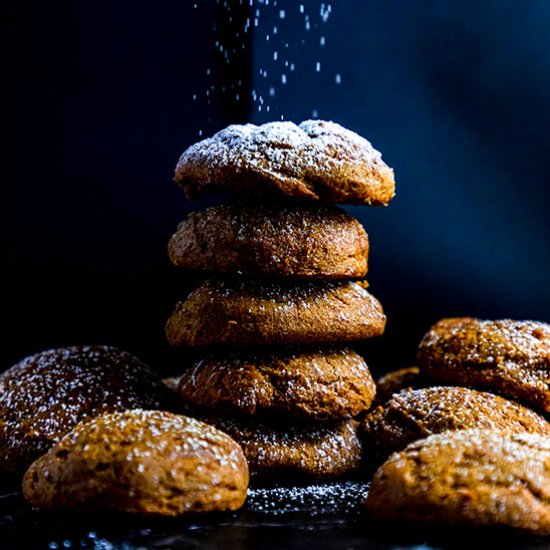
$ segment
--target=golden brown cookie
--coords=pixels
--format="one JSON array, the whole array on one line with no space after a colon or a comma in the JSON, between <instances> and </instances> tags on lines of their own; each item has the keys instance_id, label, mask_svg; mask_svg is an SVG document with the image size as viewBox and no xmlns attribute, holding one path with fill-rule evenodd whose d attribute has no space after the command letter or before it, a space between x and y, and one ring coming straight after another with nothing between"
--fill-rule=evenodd
<instances>
[{"instance_id":1,"label":"golden brown cookie","mask_svg":"<svg viewBox=\"0 0 550 550\"><path fill-rule=\"evenodd\" d=\"M243 352L205 358L183 373L179 382L178 394L182 401L195 409L247 417L259 416L274 418L333 420L352 417L369 408L375 394L375 385L367 365L361 356L348 348L329 348L305 351L285 349L267 352Z\"/></svg>"},{"instance_id":2,"label":"golden brown cookie","mask_svg":"<svg viewBox=\"0 0 550 550\"><path fill-rule=\"evenodd\" d=\"M190 213L187 219L179 225L168 246L169 256L173 264L184 269L253 275L335 278L363 277L367 272L368 242L367 234L359 222L343 210L335 206L317 205L261 204L255 203L229 203Z\"/></svg>"},{"instance_id":3,"label":"golden brown cookie","mask_svg":"<svg viewBox=\"0 0 550 550\"><path fill-rule=\"evenodd\" d=\"M291 122L272 122L258 126L251 124L229 126L211 137L193 145L183 153L176 167L175 180L185 191L189 199L198 196L204 191L270 195L295 199L310 199L336 203L386 205L395 194L394 172L382 160L381 155L367 140L335 123L318 120L306 120L298 126Z\"/></svg>"},{"instance_id":4,"label":"golden brown cookie","mask_svg":"<svg viewBox=\"0 0 550 550\"><path fill-rule=\"evenodd\" d=\"M471 318L451 318L441 320L432 327L420 342L417 355L417 364L423 373L432 378L451 384L471 386L477 389L486 390L528 404L547 413L550 413L550 325L541 322L505 320L487 321Z\"/></svg>"},{"instance_id":5,"label":"golden brown cookie","mask_svg":"<svg viewBox=\"0 0 550 550\"><path fill-rule=\"evenodd\" d=\"M419 367L412 366L391 371L380 377L376 382L376 403L383 403L392 397L392 395L406 389L415 389L429 385L429 381L421 376Z\"/></svg>"},{"instance_id":6,"label":"golden brown cookie","mask_svg":"<svg viewBox=\"0 0 550 550\"><path fill-rule=\"evenodd\" d=\"M437 524L473 527L509 528L545 536L550 535L550 438L534 434L506 434L492 430L464 430L433 435L410 445L404 450L391 456L375 474L366 502L367 508L377 521L388 521L394 523Z\"/></svg>"},{"instance_id":7,"label":"golden brown cookie","mask_svg":"<svg viewBox=\"0 0 550 550\"><path fill-rule=\"evenodd\" d=\"M302 424L294 422L283 425L269 424L255 420L247 422L224 417L217 417L210 420L214 425L228 434L240 444L248 462L251 476L257 482L301 480L329 480L357 474L361 470L363 451L358 432L358 422L352 419L334 423L322 423Z\"/></svg>"},{"instance_id":8,"label":"golden brown cookie","mask_svg":"<svg viewBox=\"0 0 550 550\"><path fill-rule=\"evenodd\" d=\"M203 346L220 344L241 347L260 345L293 345L344 342L359 340L381 335L384 331L386 318L379 302L358 283L349 281L294 282L274 281L264 281L234 278L226 280L217 279L207 281L192 292L184 302L179 302L166 325L166 336L171 345Z\"/></svg>"},{"instance_id":9,"label":"golden brown cookie","mask_svg":"<svg viewBox=\"0 0 550 550\"><path fill-rule=\"evenodd\" d=\"M492 429L512 433L536 433L550 438L550 423L533 411L516 403L492 394L456 386L446 386L403 391L392 396L388 402L372 411L367 415L363 422L367 445L380 458L385 458L393 452L400 450L413 441L448 430L481 429Z\"/></svg>"},{"instance_id":10,"label":"golden brown cookie","mask_svg":"<svg viewBox=\"0 0 550 550\"><path fill-rule=\"evenodd\" d=\"M174 516L189 512L237 510L245 503L248 483L248 472L246 460L239 445L228 436L211 426L191 418L160 411L131 410L101 416L81 423L46 454L32 464L25 475L23 482L24 497L32 506L43 509L60 509L77 508L96 511L109 510L163 516Z\"/></svg>"},{"instance_id":11,"label":"golden brown cookie","mask_svg":"<svg viewBox=\"0 0 550 550\"><path fill-rule=\"evenodd\" d=\"M0 375L0 471L18 475L23 473L30 464L57 442L81 420L107 412L139 407L156 408L162 406L167 393L159 377L137 358L124 351L109 346L77 346L46 351L26 358Z\"/></svg>"}]
</instances>

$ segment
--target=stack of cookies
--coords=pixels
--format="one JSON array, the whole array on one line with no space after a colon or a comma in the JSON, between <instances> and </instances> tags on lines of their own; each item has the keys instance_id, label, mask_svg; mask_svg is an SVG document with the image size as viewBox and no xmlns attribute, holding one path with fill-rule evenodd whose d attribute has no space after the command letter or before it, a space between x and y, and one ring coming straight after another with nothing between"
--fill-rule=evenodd
<instances>
[{"instance_id":1,"label":"stack of cookies","mask_svg":"<svg viewBox=\"0 0 550 550\"><path fill-rule=\"evenodd\" d=\"M368 238L360 222L332 203L386 205L394 194L393 172L367 140L337 124L323 121L305 121L298 126L289 122L233 125L187 149L178 162L175 179L191 199L208 190L233 196L229 202L191 213L169 241L169 256L174 265L187 270L203 272L213 275L176 306L165 327L169 344L199 349L204 357L181 375L176 392L187 410L226 431L243 446L253 477L267 479L306 477L326 480L357 472L363 458L356 417L371 406L376 388L364 359L349 347L355 342L383 334L386 319L380 304L366 289Z\"/></svg>"}]
</instances>

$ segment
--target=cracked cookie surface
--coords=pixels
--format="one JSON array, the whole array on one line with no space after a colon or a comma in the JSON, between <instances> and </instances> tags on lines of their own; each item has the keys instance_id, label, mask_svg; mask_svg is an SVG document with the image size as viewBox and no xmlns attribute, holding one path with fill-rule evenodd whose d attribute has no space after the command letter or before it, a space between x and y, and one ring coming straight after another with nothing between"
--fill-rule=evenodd
<instances>
[{"instance_id":1,"label":"cracked cookie surface","mask_svg":"<svg viewBox=\"0 0 550 550\"><path fill-rule=\"evenodd\" d=\"M471 318L450 318L441 320L430 328L419 344L416 362L422 374L445 383L469 386L482 390L487 390L529 405L546 413L550 413L550 324L534 321L499 320L494 321Z\"/></svg>"},{"instance_id":2,"label":"cracked cookie surface","mask_svg":"<svg viewBox=\"0 0 550 550\"><path fill-rule=\"evenodd\" d=\"M205 358L184 372L179 381L178 396L184 403L200 410L247 417L277 418L330 420L350 418L369 408L375 394L375 385L367 364L360 355L348 348L328 348L305 351L282 349L269 352L241 352Z\"/></svg>"},{"instance_id":3,"label":"cracked cookie surface","mask_svg":"<svg viewBox=\"0 0 550 550\"><path fill-rule=\"evenodd\" d=\"M41 509L74 508L97 510L111 509L125 512L164 516L174 516L189 512L236 510L245 503L248 484L248 470L246 460L239 445L227 435L212 426L191 418L160 411L133 410L100 416L79 424L45 455L33 463L25 475L23 483L24 496L30 504Z\"/></svg>"},{"instance_id":4,"label":"cracked cookie surface","mask_svg":"<svg viewBox=\"0 0 550 550\"><path fill-rule=\"evenodd\" d=\"M377 205L387 205L395 193L395 183L393 171L382 159L381 155L366 139L334 122L315 120L307 120L298 125L291 122L272 122L257 126L250 124L229 126L216 134L189 147L181 156L176 167L175 180L185 191L189 198L200 196L203 191L244 194L267 195L306 200L321 200L326 202Z\"/></svg>"},{"instance_id":5,"label":"cracked cookie surface","mask_svg":"<svg viewBox=\"0 0 550 550\"><path fill-rule=\"evenodd\" d=\"M384 404L371 411L362 422L367 441L367 447L371 448L379 458L384 458L393 452L403 449L410 443L433 434L451 430L478 429L492 429L510 433L536 433L550 438L550 423L537 413L516 403L495 395L462 387L446 386L403 391L394 395Z\"/></svg>"},{"instance_id":6,"label":"cracked cookie surface","mask_svg":"<svg viewBox=\"0 0 550 550\"><path fill-rule=\"evenodd\" d=\"M133 408L158 408L165 405L167 392L159 377L142 362L127 352L108 346L75 346L44 351L26 358L0 375L0 471L22 475L30 463L44 453L83 419L108 412Z\"/></svg>"},{"instance_id":7,"label":"cracked cookie surface","mask_svg":"<svg viewBox=\"0 0 550 550\"><path fill-rule=\"evenodd\" d=\"M169 258L179 268L214 272L291 277L344 278L364 277L367 272L368 240L366 232L357 220L339 207L313 204L303 205L278 203L270 204L251 202L241 203L233 202L190 213L180 225L168 244Z\"/></svg>"},{"instance_id":8,"label":"cracked cookie surface","mask_svg":"<svg viewBox=\"0 0 550 550\"><path fill-rule=\"evenodd\" d=\"M355 341L381 335L384 331L386 318L379 302L359 283L348 281L293 282L279 281L266 281L234 278L225 280L213 279L205 282L192 292L184 302L178 303L166 325L166 336L171 345L203 346L208 345L227 345L237 347L273 345L296 345L319 344Z\"/></svg>"},{"instance_id":9,"label":"cracked cookie surface","mask_svg":"<svg viewBox=\"0 0 550 550\"><path fill-rule=\"evenodd\" d=\"M443 524L476 527L509 528L545 536L550 536L550 438L534 434L506 434L492 430L465 430L434 435L411 444L405 450L393 454L375 474L365 505L376 520L422 524Z\"/></svg>"}]
</instances>

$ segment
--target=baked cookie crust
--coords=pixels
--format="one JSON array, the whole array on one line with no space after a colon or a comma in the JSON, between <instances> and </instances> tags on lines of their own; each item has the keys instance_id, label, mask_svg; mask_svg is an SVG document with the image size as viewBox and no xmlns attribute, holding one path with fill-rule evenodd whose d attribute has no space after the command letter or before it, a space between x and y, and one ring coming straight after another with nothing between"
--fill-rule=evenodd
<instances>
[{"instance_id":1,"label":"baked cookie crust","mask_svg":"<svg viewBox=\"0 0 550 550\"><path fill-rule=\"evenodd\" d=\"M47 453L31 465L23 480L23 494L30 504L40 509L77 508L92 510L111 510L149 515L174 516L189 512L237 510L245 503L248 484L248 470L246 460L239 445L227 435L212 426L188 417L159 411L132 410L100 416L80 424Z\"/></svg>"},{"instance_id":2,"label":"baked cookie crust","mask_svg":"<svg viewBox=\"0 0 550 550\"><path fill-rule=\"evenodd\" d=\"M441 320L432 326L419 344L416 362L422 373L433 379L450 384L462 385L497 393L503 396L529 405L546 413L550 413L550 324L534 321L502 320L483 320L472 318L449 318Z\"/></svg>"},{"instance_id":3,"label":"baked cookie crust","mask_svg":"<svg viewBox=\"0 0 550 550\"><path fill-rule=\"evenodd\" d=\"M168 250L170 261L179 268L209 272L240 273L253 276L264 275L283 277L349 278L364 277L367 272L368 240L366 232L357 220L337 206L251 203L237 203L233 202L190 213L185 221L180 223L176 232L169 241Z\"/></svg>"},{"instance_id":4,"label":"baked cookie crust","mask_svg":"<svg viewBox=\"0 0 550 550\"><path fill-rule=\"evenodd\" d=\"M396 192L393 170L386 165L380 154L366 139L334 122L315 120L307 120L298 125L291 122L272 122L257 126L250 124L229 126L216 134L191 146L182 154L176 167L175 182L183 188L189 198L198 197L205 191L241 194L268 195L301 200L321 200L326 202L375 205L387 205Z\"/></svg>"},{"instance_id":5,"label":"baked cookie crust","mask_svg":"<svg viewBox=\"0 0 550 550\"><path fill-rule=\"evenodd\" d=\"M384 331L386 319L379 301L358 283L350 281L322 281L318 282L280 281L268 281L235 278L208 280L192 292L184 302L178 303L166 325L166 336L171 345L203 346L210 345L225 345L239 347L274 345L307 345L355 341L381 335Z\"/></svg>"}]
</instances>

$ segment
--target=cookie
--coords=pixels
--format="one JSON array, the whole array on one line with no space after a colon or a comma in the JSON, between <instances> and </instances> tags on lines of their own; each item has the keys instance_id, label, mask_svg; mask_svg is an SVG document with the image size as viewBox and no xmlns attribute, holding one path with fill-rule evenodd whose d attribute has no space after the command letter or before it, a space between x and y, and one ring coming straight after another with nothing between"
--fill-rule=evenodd
<instances>
[{"instance_id":1,"label":"cookie","mask_svg":"<svg viewBox=\"0 0 550 550\"><path fill-rule=\"evenodd\" d=\"M412 388L416 389L431 384L420 374L420 370L417 366L412 366L391 371L380 377L376 382L376 403L383 403L392 397L392 395L406 389Z\"/></svg>"},{"instance_id":2,"label":"cookie","mask_svg":"<svg viewBox=\"0 0 550 550\"><path fill-rule=\"evenodd\" d=\"M363 422L367 443L367 448L372 449L377 456L384 458L393 452L401 450L415 440L448 430L481 429L492 429L512 433L536 433L550 438L550 424L544 418L533 411L516 403L495 395L462 387L448 386L403 391L392 396L388 402L369 413Z\"/></svg>"},{"instance_id":3,"label":"cookie","mask_svg":"<svg viewBox=\"0 0 550 550\"><path fill-rule=\"evenodd\" d=\"M446 383L469 386L496 393L514 400L528 404L537 409L549 413L550 409L550 325L541 322L505 320L487 321L471 318L452 318L441 320L432 327L420 342L417 355L417 364L423 373L432 378Z\"/></svg>"},{"instance_id":4,"label":"cookie","mask_svg":"<svg viewBox=\"0 0 550 550\"><path fill-rule=\"evenodd\" d=\"M492 430L466 430L437 434L411 444L404 450L391 456L375 475L365 504L376 521L386 521L396 525L406 522L423 525L430 524L466 526L475 528L484 527L512 529L544 536L550 536L550 438L534 434L506 434Z\"/></svg>"},{"instance_id":5,"label":"cookie","mask_svg":"<svg viewBox=\"0 0 550 550\"><path fill-rule=\"evenodd\" d=\"M315 205L262 204L254 203L229 203L190 213L187 219L179 225L168 246L170 261L179 268L226 273L240 273L250 275L266 275L282 277L351 278L362 277L367 273L368 239L366 232L358 221L343 210L335 206Z\"/></svg>"},{"instance_id":6,"label":"cookie","mask_svg":"<svg viewBox=\"0 0 550 550\"><path fill-rule=\"evenodd\" d=\"M260 345L293 345L330 343L355 341L380 335L384 332L386 318L379 302L358 283L349 281L294 282L249 280L236 278L227 280L216 279L207 281L192 292L184 302L178 303L166 326L166 335L169 343L174 346L184 344L189 346L226 345L241 347Z\"/></svg>"},{"instance_id":7,"label":"cookie","mask_svg":"<svg viewBox=\"0 0 550 550\"><path fill-rule=\"evenodd\" d=\"M294 199L321 200L326 202L377 205L387 205L395 193L394 171L384 163L379 152L365 139L335 123L318 120L307 120L298 125L291 122L272 122L257 126L250 124L229 126L211 137L193 145L183 153L176 167L175 182L183 188L190 199L199 196L205 191L255 195L269 195Z\"/></svg>"},{"instance_id":8,"label":"cookie","mask_svg":"<svg viewBox=\"0 0 550 550\"><path fill-rule=\"evenodd\" d=\"M196 409L244 417L250 417L302 419L333 420L353 417L368 409L375 395L375 385L367 365L361 356L347 348L330 348L305 351L280 349L272 352L245 352L209 357L198 362L181 376L178 393L181 400Z\"/></svg>"},{"instance_id":9,"label":"cookie","mask_svg":"<svg viewBox=\"0 0 550 550\"><path fill-rule=\"evenodd\" d=\"M252 479L259 483L277 481L330 480L357 474L362 469L363 451L358 432L358 422L352 419L334 423L301 424L294 422L285 425L261 422L255 420L247 422L224 417L210 419L214 425L228 434L240 444L246 457Z\"/></svg>"},{"instance_id":10,"label":"cookie","mask_svg":"<svg viewBox=\"0 0 550 550\"><path fill-rule=\"evenodd\" d=\"M108 510L162 516L175 516L188 512L222 511L238 509L245 503L249 476L246 461L239 445L228 436L215 428L192 418L159 411L132 410L104 415L79 424L46 454L33 463L26 473L23 482L23 492L26 499L32 506L42 509L66 509L75 508L98 511Z\"/></svg>"},{"instance_id":11,"label":"cookie","mask_svg":"<svg viewBox=\"0 0 550 550\"><path fill-rule=\"evenodd\" d=\"M156 408L162 406L167 392L159 377L137 358L124 351L109 346L83 346L50 350L28 357L0 375L0 471L18 475L23 473L30 463L44 453L57 442L81 420L107 412L139 407Z\"/></svg>"}]
</instances>

